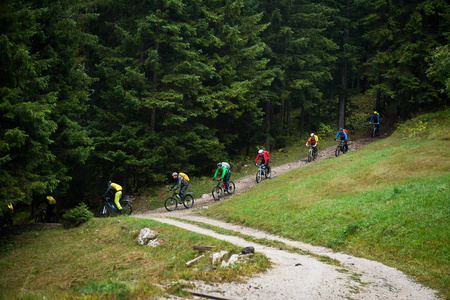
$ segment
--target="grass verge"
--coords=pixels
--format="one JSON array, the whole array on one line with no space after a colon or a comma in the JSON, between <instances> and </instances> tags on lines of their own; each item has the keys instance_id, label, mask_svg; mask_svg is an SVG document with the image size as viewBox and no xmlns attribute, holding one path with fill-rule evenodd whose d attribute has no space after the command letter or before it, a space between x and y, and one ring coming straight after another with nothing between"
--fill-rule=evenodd
<instances>
[{"instance_id":1,"label":"grass verge","mask_svg":"<svg viewBox=\"0 0 450 300\"><path fill-rule=\"evenodd\" d=\"M183 296L182 287L189 287L188 281L193 279L216 282L232 281L236 278L243 280L254 273L265 271L271 264L262 254L255 254L253 263L244 263L226 268L219 267L216 271L200 271L201 267L211 266L211 260L207 257L192 266L185 266L187 262L202 254L192 249L194 245L202 245L215 246L214 251L227 250L230 254L239 253L242 249L232 244L149 220L126 217L117 218L94 219L79 227L69 230L58 228L51 230L42 230L37 228L27 231L9 235L7 241L3 238L2 245L7 245L0 260L0 271L3 275L0 279L0 299L33 299L37 298L56 299L71 299L75 298L92 299L157 299L167 293ZM146 227L158 232L158 240L162 244L154 248L140 245L135 241L141 229Z\"/></svg>"}]
</instances>

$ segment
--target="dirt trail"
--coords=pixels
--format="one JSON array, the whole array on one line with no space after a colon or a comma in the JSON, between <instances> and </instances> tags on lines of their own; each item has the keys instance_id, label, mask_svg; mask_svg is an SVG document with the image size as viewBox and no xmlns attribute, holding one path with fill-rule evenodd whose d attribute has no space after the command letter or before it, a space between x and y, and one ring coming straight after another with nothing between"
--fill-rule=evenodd
<instances>
[{"instance_id":1,"label":"dirt trail","mask_svg":"<svg viewBox=\"0 0 450 300\"><path fill-rule=\"evenodd\" d=\"M229 242L242 247L253 246L256 252L262 253L272 261L274 266L268 272L248 279L246 283L206 284L202 282L195 282L197 290L229 299L379 299L395 299L416 300L439 299L434 291L411 281L408 277L399 271L375 261L354 257L341 253L337 253L327 248L314 246L297 241L293 241L265 232L195 215L195 211L217 203L209 194L195 200L194 209L185 209L179 207L176 211L168 212L164 208L156 210L134 214L135 217L152 219ZM234 231L260 239L276 240L291 246L311 253L336 259L342 264L339 268L335 266L321 262L312 256L296 254L255 243L238 237L225 235L190 224L172 219L172 217L199 222ZM304 158L296 161L272 168L272 178L308 164ZM241 193L256 186L255 176L253 174L235 181L237 194ZM349 142L349 151L353 151L373 141L372 139L361 139ZM334 157L335 146L319 151L318 161ZM225 196L221 201L226 200L230 196Z\"/></svg>"}]
</instances>

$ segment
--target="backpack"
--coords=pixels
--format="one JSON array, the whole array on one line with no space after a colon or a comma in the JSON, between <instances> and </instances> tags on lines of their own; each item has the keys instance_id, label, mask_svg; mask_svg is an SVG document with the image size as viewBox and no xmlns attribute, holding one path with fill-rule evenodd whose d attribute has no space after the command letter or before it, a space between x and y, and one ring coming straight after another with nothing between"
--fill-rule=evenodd
<instances>
[{"instance_id":1,"label":"backpack","mask_svg":"<svg viewBox=\"0 0 450 300\"><path fill-rule=\"evenodd\" d=\"M317 143L319 139L317 135L314 135L314 137L316 141Z\"/></svg>"},{"instance_id":2,"label":"backpack","mask_svg":"<svg viewBox=\"0 0 450 300\"><path fill-rule=\"evenodd\" d=\"M46 198L48 202L48 204L52 205L56 204L56 200L51 196L47 196Z\"/></svg>"},{"instance_id":3,"label":"backpack","mask_svg":"<svg viewBox=\"0 0 450 300\"><path fill-rule=\"evenodd\" d=\"M222 162L222 166L225 166L229 171L230 169L230 165L226 162Z\"/></svg>"},{"instance_id":4,"label":"backpack","mask_svg":"<svg viewBox=\"0 0 450 300\"><path fill-rule=\"evenodd\" d=\"M268 151L264 150L263 153L266 154L267 158L269 159L270 156Z\"/></svg>"},{"instance_id":5,"label":"backpack","mask_svg":"<svg viewBox=\"0 0 450 300\"><path fill-rule=\"evenodd\" d=\"M346 129L343 129L343 130L346 134L348 139L348 133Z\"/></svg>"},{"instance_id":6,"label":"backpack","mask_svg":"<svg viewBox=\"0 0 450 300\"><path fill-rule=\"evenodd\" d=\"M184 173L180 172L179 175L183 177L186 181L189 181L189 179L188 175L187 175Z\"/></svg>"}]
</instances>

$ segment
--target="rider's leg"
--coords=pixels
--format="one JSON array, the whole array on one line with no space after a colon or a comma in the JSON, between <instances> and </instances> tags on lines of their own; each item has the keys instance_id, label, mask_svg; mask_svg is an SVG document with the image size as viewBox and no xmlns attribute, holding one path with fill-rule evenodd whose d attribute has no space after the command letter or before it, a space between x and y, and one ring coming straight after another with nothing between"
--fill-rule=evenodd
<instances>
[{"instance_id":1,"label":"rider's leg","mask_svg":"<svg viewBox=\"0 0 450 300\"><path fill-rule=\"evenodd\" d=\"M271 169L269 165L269 159L268 159L266 164L267 172L270 173Z\"/></svg>"},{"instance_id":2,"label":"rider's leg","mask_svg":"<svg viewBox=\"0 0 450 300\"><path fill-rule=\"evenodd\" d=\"M185 197L185 193L188 187L188 183L189 184L187 181L181 186L179 194L180 196L181 201L183 201Z\"/></svg>"},{"instance_id":3,"label":"rider's leg","mask_svg":"<svg viewBox=\"0 0 450 300\"><path fill-rule=\"evenodd\" d=\"M348 147L347 140L345 140L344 145L345 151L347 152L348 151Z\"/></svg>"},{"instance_id":4,"label":"rider's leg","mask_svg":"<svg viewBox=\"0 0 450 300\"><path fill-rule=\"evenodd\" d=\"M53 212L55 205L53 204L48 204L46 210L46 222L48 222L48 223L52 221L53 221L54 212Z\"/></svg>"},{"instance_id":5,"label":"rider's leg","mask_svg":"<svg viewBox=\"0 0 450 300\"><path fill-rule=\"evenodd\" d=\"M228 173L224 176L225 190L228 190L229 182L231 176L231 172L229 173Z\"/></svg>"},{"instance_id":6,"label":"rider's leg","mask_svg":"<svg viewBox=\"0 0 450 300\"><path fill-rule=\"evenodd\" d=\"M117 191L115 194L115 198L114 203L115 201L116 207L120 210L122 210L122 206L120 204L120 202L119 202L122 196L122 191Z\"/></svg>"}]
</instances>

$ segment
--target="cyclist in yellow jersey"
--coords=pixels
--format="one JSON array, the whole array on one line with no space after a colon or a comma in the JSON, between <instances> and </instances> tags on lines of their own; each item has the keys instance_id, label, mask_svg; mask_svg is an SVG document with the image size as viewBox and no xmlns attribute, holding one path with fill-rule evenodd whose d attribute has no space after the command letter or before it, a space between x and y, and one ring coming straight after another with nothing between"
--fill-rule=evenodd
<instances>
[{"instance_id":1,"label":"cyclist in yellow jersey","mask_svg":"<svg viewBox=\"0 0 450 300\"><path fill-rule=\"evenodd\" d=\"M42 203L46 203L47 207L46 208L46 222L52 222L50 221L54 219L55 214L54 210L56 206L56 201L54 197L49 195L48 194L46 190L42 196L41 200L37 203L36 207L39 207Z\"/></svg>"},{"instance_id":2,"label":"cyclist in yellow jersey","mask_svg":"<svg viewBox=\"0 0 450 300\"><path fill-rule=\"evenodd\" d=\"M108 187L103 196L101 197L103 198L109 193L111 193L114 197L114 202L119 210L123 210L123 209L119 202L122 196L122 187L119 185L110 181L108 183Z\"/></svg>"}]
</instances>

